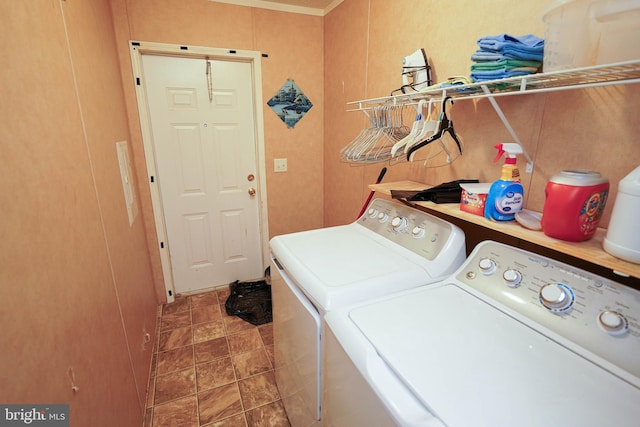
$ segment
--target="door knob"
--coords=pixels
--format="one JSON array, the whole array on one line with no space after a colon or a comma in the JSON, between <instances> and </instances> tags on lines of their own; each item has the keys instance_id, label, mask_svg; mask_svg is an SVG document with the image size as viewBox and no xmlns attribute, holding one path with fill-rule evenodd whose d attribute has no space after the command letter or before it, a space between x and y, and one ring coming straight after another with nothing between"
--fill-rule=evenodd
<instances>
[{"instance_id":1,"label":"door knob","mask_svg":"<svg viewBox=\"0 0 640 427\"><path fill-rule=\"evenodd\" d=\"M254 188L249 188L248 191L248 195L249 193L250 197L254 197L256 193L256 189Z\"/></svg>"}]
</instances>

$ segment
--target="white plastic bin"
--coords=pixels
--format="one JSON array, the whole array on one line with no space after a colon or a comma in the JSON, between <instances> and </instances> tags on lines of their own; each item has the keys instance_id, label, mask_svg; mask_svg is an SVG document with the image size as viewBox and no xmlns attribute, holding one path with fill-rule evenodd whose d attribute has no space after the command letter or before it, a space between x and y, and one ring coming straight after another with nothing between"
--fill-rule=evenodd
<instances>
[{"instance_id":1,"label":"white plastic bin","mask_svg":"<svg viewBox=\"0 0 640 427\"><path fill-rule=\"evenodd\" d=\"M630 60L640 59L640 0L600 0L594 2L592 6L592 15L595 20L592 29L594 41L598 46L597 64L606 64Z\"/></svg>"},{"instance_id":2,"label":"white plastic bin","mask_svg":"<svg viewBox=\"0 0 640 427\"><path fill-rule=\"evenodd\" d=\"M556 0L543 13L542 19L546 26L544 59L543 63L545 72L627 61L640 59L640 0Z\"/></svg>"},{"instance_id":3,"label":"white plastic bin","mask_svg":"<svg viewBox=\"0 0 640 427\"><path fill-rule=\"evenodd\" d=\"M544 72L583 67L596 64L597 54L597 45L593 43L592 33L593 21L590 10L593 0L556 0L543 13L542 20L546 24L543 68Z\"/></svg>"}]
</instances>

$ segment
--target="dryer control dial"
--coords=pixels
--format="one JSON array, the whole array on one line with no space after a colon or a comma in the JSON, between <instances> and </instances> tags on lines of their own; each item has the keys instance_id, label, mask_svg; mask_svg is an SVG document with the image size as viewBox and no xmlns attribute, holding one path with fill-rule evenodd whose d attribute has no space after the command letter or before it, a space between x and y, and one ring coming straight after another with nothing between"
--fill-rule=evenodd
<instances>
[{"instance_id":1,"label":"dryer control dial","mask_svg":"<svg viewBox=\"0 0 640 427\"><path fill-rule=\"evenodd\" d=\"M371 218L375 218L378 214L378 210L374 208L369 208L367 212L368 216Z\"/></svg>"},{"instance_id":2,"label":"dryer control dial","mask_svg":"<svg viewBox=\"0 0 640 427\"><path fill-rule=\"evenodd\" d=\"M572 307L575 298L573 290L565 284L559 283L547 283L541 287L539 294L539 299L542 305L553 312L562 312L566 311Z\"/></svg>"},{"instance_id":3,"label":"dryer control dial","mask_svg":"<svg viewBox=\"0 0 640 427\"><path fill-rule=\"evenodd\" d=\"M514 288L518 287L520 285L522 278L522 276L520 272L514 269L508 269L504 271L503 275L503 279L504 281L509 287Z\"/></svg>"},{"instance_id":4,"label":"dryer control dial","mask_svg":"<svg viewBox=\"0 0 640 427\"><path fill-rule=\"evenodd\" d=\"M418 239L424 237L425 235L425 228L421 226L415 226L412 230L412 234L414 238Z\"/></svg>"},{"instance_id":5,"label":"dryer control dial","mask_svg":"<svg viewBox=\"0 0 640 427\"><path fill-rule=\"evenodd\" d=\"M382 223L386 222L388 219L388 214L384 213L385 212L380 212L377 217L379 222Z\"/></svg>"},{"instance_id":6,"label":"dryer control dial","mask_svg":"<svg viewBox=\"0 0 640 427\"><path fill-rule=\"evenodd\" d=\"M478 263L478 265L482 274L486 275L490 275L494 273L496 269L496 262L489 258L481 258Z\"/></svg>"},{"instance_id":7,"label":"dryer control dial","mask_svg":"<svg viewBox=\"0 0 640 427\"><path fill-rule=\"evenodd\" d=\"M618 312L606 310L601 312L598 317L598 323L601 328L608 333L612 335L620 335L626 333L628 330L628 321L625 316Z\"/></svg>"},{"instance_id":8,"label":"dryer control dial","mask_svg":"<svg viewBox=\"0 0 640 427\"><path fill-rule=\"evenodd\" d=\"M394 231L398 232L402 232L406 230L407 228L407 217L397 216L395 217L394 217L391 223L392 226Z\"/></svg>"}]
</instances>

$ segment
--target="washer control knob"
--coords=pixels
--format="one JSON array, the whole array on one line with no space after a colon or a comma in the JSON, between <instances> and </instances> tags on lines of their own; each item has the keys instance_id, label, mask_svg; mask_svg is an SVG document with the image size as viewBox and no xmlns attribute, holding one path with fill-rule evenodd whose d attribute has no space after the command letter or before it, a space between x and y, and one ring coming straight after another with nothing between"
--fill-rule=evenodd
<instances>
[{"instance_id":1,"label":"washer control knob","mask_svg":"<svg viewBox=\"0 0 640 427\"><path fill-rule=\"evenodd\" d=\"M571 308L574 302L574 294L571 288L561 283L548 283L543 285L539 293L539 299L542 305L553 312L563 312Z\"/></svg>"},{"instance_id":2,"label":"washer control knob","mask_svg":"<svg viewBox=\"0 0 640 427\"><path fill-rule=\"evenodd\" d=\"M522 276L520 272L514 269L508 269L504 271L503 275L503 279L507 285L508 286L512 288L515 288L519 286L521 282L522 278Z\"/></svg>"},{"instance_id":3,"label":"washer control knob","mask_svg":"<svg viewBox=\"0 0 640 427\"><path fill-rule=\"evenodd\" d=\"M413 237L418 239L424 237L425 235L425 231L424 227L420 226L417 226L412 229L412 233Z\"/></svg>"},{"instance_id":4,"label":"washer control knob","mask_svg":"<svg viewBox=\"0 0 640 427\"><path fill-rule=\"evenodd\" d=\"M489 258L481 258L478 264L479 267L481 272L485 275L490 275L494 273L496 269L496 266L495 261Z\"/></svg>"},{"instance_id":5,"label":"washer control knob","mask_svg":"<svg viewBox=\"0 0 640 427\"><path fill-rule=\"evenodd\" d=\"M378 215L378 211L374 208L369 208L367 212L368 216L372 218L374 218Z\"/></svg>"},{"instance_id":6,"label":"washer control knob","mask_svg":"<svg viewBox=\"0 0 640 427\"><path fill-rule=\"evenodd\" d=\"M394 217L391 223L392 226L395 232L401 232L407 229L407 221L406 217L399 216L395 216L397 217Z\"/></svg>"},{"instance_id":7,"label":"washer control knob","mask_svg":"<svg viewBox=\"0 0 640 427\"><path fill-rule=\"evenodd\" d=\"M377 217L378 217L379 222L383 223L387 221L388 219L388 214L384 213L385 212L380 212Z\"/></svg>"},{"instance_id":8,"label":"washer control knob","mask_svg":"<svg viewBox=\"0 0 640 427\"><path fill-rule=\"evenodd\" d=\"M612 335L618 335L626 333L628 330L628 321L624 315L615 311L607 311L609 310L600 312L598 319L598 323L601 328L608 333Z\"/></svg>"}]
</instances>

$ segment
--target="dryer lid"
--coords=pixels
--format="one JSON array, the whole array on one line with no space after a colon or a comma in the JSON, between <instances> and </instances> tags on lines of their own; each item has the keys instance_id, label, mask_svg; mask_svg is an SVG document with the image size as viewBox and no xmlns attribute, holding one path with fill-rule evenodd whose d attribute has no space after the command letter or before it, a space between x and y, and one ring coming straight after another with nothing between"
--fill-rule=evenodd
<instances>
[{"instance_id":1,"label":"dryer lid","mask_svg":"<svg viewBox=\"0 0 640 427\"><path fill-rule=\"evenodd\" d=\"M429 261L393 242L356 224L326 228L278 236L273 238L270 243L272 253L299 287L322 309L326 311L341 306L362 301L364 296L368 299L436 281L428 272Z\"/></svg>"}]
</instances>

